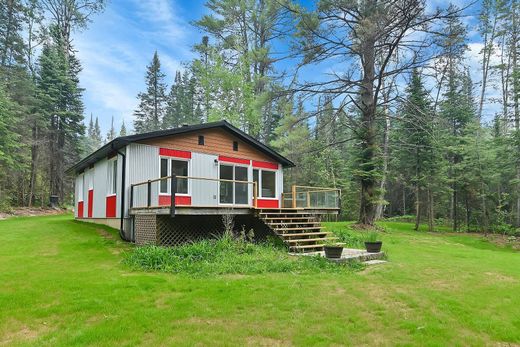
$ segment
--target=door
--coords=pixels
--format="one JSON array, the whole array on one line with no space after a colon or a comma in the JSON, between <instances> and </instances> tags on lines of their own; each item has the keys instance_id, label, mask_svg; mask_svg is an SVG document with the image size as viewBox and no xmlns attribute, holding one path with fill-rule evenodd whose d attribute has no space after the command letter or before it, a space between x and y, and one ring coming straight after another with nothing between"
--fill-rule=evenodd
<instances>
[{"instance_id":1,"label":"door","mask_svg":"<svg viewBox=\"0 0 520 347\"><path fill-rule=\"evenodd\" d=\"M247 205L249 196L248 183L220 181L220 204L238 204ZM221 164L219 178L232 181L248 181L248 167Z\"/></svg>"}]
</instances>

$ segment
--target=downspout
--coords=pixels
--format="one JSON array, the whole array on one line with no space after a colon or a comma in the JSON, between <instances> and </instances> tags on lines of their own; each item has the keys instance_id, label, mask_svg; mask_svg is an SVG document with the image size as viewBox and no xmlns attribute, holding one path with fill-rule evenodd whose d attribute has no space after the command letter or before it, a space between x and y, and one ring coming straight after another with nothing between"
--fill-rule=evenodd
<instances>
[{"instance_id":1,"label":"downspout","mask_svg":"<svg viewBox=\"0 0 520 347\"><path fill-rule=\"evenodd\" d=\"M129 242L133 241L127 238L126 237L124 231L124 223L125 201L125 190L126 158L126 154L118 150L117 153L122 156L121 188L120 209L120 227L119 234L121 239L128 242ZM113 144L112 147L113 149Z\"/></svg>"}]
</instances>

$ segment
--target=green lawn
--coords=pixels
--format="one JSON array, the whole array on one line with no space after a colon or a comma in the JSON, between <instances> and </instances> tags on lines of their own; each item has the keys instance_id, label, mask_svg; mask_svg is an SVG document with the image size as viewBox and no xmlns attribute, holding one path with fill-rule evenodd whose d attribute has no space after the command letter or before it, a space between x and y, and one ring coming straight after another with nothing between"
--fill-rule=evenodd
<instances>
[{"instance_id":1,"label":"green lawn","mask_svg":"<svg viewBox=\"0 0 520 347\"><path fill-rule=\"evenodd\" d=\"M132 247L119 241L115 233L105 228L73 221L70 215L60 216L17 218L0 221L0 345L45 345L60 346L83 345L267 345L429 345L434 346L503 345L520 343L520 254L510 249L497 247L477 236L417 233L411 231L411 225L400 223L383 223L387 230L383 236L384 250L388 252L390 263L355 272L302 274L220 275L197 277L132 271L122 264L123 252ZM326 223L329 229L347 228L347 223Z\"/></svg>"}]
</instances>

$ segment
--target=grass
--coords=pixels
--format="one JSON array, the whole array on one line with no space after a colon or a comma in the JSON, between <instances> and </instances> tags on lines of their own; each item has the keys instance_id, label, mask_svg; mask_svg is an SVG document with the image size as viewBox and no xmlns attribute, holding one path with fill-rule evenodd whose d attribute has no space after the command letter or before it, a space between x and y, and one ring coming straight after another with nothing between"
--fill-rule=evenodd
<instances>
[{"instance_id":1,"label":"grass","mask_svg":"<svg viewBox=\"0 0 520 347\"><path fill-rule=\"evenodd\" d=\"M386 231L380 234L391 262L358 272L340 271L265 272L249 275L238 274L194 276L153 271L137 271L122 262L133 247L120 241L111 229L73 221L70 215L42 217L12 218L0 222L0 345L104 346L165 345L367 345L472 346L520 344L520 255L508 247L499 247L476 235L412 232L410 224L394 222L382 223ZM329 230L342 232L349 229L348 223L325 223Z\"/></svg>"},{"instance_id":2,"label":"grass","mask_svg":"<svg viewBox=\"0 0 520 347\"><path fill-rule=\"evenodd\" d=\"M273 243L254 244L240 239L235 239L226 235L220 238L212 240L204 240L174 248L153 246L139 247L131 252L127 252L124 263L137 270L160 271L179 274L187 274L197 276L202 276L228 274L236 274L247 275L269 273L314 273L322 271L335 272L342 272L364 268L358 263L343 264L339 266L319 256L294 257L289 255L284 246L280 247Z\"/></svg>"}]
</instances>

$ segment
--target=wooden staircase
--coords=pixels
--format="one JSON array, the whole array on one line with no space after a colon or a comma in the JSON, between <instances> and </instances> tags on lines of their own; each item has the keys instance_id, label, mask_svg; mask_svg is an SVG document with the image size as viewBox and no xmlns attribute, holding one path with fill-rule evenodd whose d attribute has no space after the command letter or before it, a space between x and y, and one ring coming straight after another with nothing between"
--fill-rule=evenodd
<instances>
[{"instance_id":1,"label":"wooden staircase","mask_svg":"<svg viewBox=\"0 0 520 347\"><path fill-rule=\"evenodd\" d=\"M260 209L258 216L272 231L282 239L289 248L289 252L302 253L309 253L323 250L323 244L327 241L333 241L338 238L331 236L331 233L324 231L319 220L319 214L313 213L303 209L293 208L281 208L279 209Z\"/></svg>"}]
</instances>

